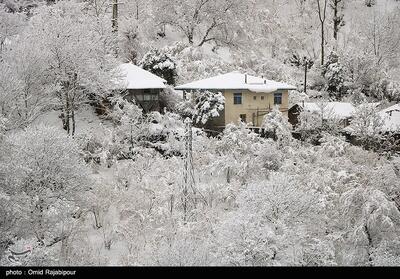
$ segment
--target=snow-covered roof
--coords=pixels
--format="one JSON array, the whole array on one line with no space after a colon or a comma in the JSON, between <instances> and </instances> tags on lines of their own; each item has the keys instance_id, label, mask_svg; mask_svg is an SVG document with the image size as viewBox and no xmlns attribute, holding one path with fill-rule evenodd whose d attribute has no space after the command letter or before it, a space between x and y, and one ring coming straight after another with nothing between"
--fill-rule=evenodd
<instances>
[{"instance_id":1,"label":"snow-covered roof","mask_svg":"<svg viewBox=\"0 0 400 279\"><path fill-rule=\"evenodd\" d=\"M117 71L119 75L118 81L116 82L117 86L121 87L125 89L145 89L166 88L166 80L163 79L137 66L130 63L123 63L117 67Z\"/></svg>"},{"instance_id":2,"label":"snow-covered roof","mask_svg":"<svg viewBox=\"0 0 400 279\"><path fill-rule=\"evenodd\" d=\"M363 103L357 106L357 108L366 109L374 109L378 108L381 104L381 102L373 102L371 103Z\"/></svg>"},{"instance_id":3,"label":"snow-covered roof","mask_svg":"<svg viewBox=\"0 0 400 279\"><path fill-rule=\"evenodd\" d=\"M297 103L298 107L299 105L303 110L311 112L323 112L325 120L326 119L334 118L339 119L346 119L352 117L353 114L355 110L355 108L351 103L341 102L317 102L313 103L309 102L300 102L302 103Z\"/></svg>"},{"instance_id":4,"label":"snow-covered roof","mask_svg":"<svg viewBox=\"0 0 400 279\"><path fill-rule=\"evenodd\" d=\"M400 131L400 104L397 104L382 110L378 113L384 118L384 124L382 128L383 130L388 131Z\"/></svg>"},{"instance_id":5,"label":"snow-covered roof","mask_svg":"<svg viewBox=\"0 0 400 279\"><path fill-rule=\"evenodd\" d=\"M298 88L287 84L253 76L235 71L229 73L216 76L200 80L185 84L175 87L175 89L180 90L194 90L198 89L219 90L233 89L242 90L248 90L254 92L259 92L268 93L273 92L279 89L288 90L294 90Z\"/></svg>"}]
</instances>

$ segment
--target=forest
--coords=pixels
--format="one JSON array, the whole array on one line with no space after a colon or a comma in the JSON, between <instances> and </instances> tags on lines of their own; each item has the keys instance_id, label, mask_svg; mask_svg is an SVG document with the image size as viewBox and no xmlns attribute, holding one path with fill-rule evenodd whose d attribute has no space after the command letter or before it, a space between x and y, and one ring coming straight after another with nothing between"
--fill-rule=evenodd
<instances>
[{"instance_id":1,"label":"forest","mask_svg":"<svg viewBox=\"0 0 400 279\"><path fill-rule=\"evenodd\" d=\"M0 266L400 266L400 117L397 130L385 130L381 110L400 103L400 0L58 0L0 0ZM307 102L345 102L354 105L355 111L346 129L335 119L326 121L321 114L304 111L299 115L300 123L294 128L282 112L275 108L265 115L261 134L246 122L228 123L220 133L211 133L204 128L206 123L223 112L225 99L221 94L209 91L195 92L187 100L175 86L233 71L237 71L291 84L298 89L289 91L289 105ZM168 83L160 95L161 110L147 112L135 102L124 98L124 91L115 88L115 82L122 74L116 70L121 63L131 63L164 79Z\"/></svg>"}]
</instances>

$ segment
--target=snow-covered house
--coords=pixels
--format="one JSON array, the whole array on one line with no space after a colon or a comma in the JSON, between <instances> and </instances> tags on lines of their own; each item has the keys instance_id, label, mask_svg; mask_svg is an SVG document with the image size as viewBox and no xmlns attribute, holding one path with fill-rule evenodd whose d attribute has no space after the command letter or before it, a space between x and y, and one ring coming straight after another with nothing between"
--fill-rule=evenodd
<instances>
[{"instance_id":1,"label":"snow-covered house","mask_svg":"<svg viewBox=\"0 0 400 279\"><path fill-rule=\"evenodd\" d=\"M118 89L126 90L126 94L123 94L127 100L134 100L145 112L152 111L160 111L160 92L166 88L166 80L163 79L133 64L129 63L125 63L120 65L119 65L117 69L118 73L118 78L117 85Z\"/></svg>"},{"instance_id":2,"label":"snow-covered house","mask_svg":"<svg viewBox=\"0 0 400 279\"><path fill-rule=\"evenodd\" d=\"M386 132L391 132L396 134L400 134L400 104L396 104L380 111L379 114L383 117L384 121L384 126L383 124L382 130Z\"/></svg>"},{"instance_id":3,"label":"snow-covered house","mask_svg":"<svg viewBox=\"0 0 400 279\"><path fill-rule=\"evenodd\" d=\"M344 126L348 126L351 118L355 111L355 107L351 103L341 102L302 102L294 105L290 108L288 114L289 122L295 127L299 122L298 118L301 111L315 112L321 114L322 119L326 120L333 119L339 120Z\"/></svg>"},{"instance_id":4,"label":"snow-covered house","mask_svg":"<svg viewBox=\"0 0 400 279\"><path fill-rule=\"evenodd\" d=\"M286 115L288 110L288 90L293 90L297 88L287 84L245 74L236 71L200 80L185 84L175 87L176 90L182 90L185 92L189 92L197 90L201 91L208 90L214 92L221 92L225 98L225 106L219 117L212 118L208 125L214 128L223 128L229 123L236 123L240 119L245 122L252 123L254 127L261 127L264 115L270 112L274 106L279 106L280 110Z\"/></svg>"}]
</instances>

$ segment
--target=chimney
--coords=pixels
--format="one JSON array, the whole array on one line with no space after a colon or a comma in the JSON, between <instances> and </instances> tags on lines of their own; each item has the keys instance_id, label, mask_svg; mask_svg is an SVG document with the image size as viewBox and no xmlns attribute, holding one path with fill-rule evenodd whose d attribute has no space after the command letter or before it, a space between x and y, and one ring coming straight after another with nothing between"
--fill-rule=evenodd
<instances>
[{"instance_id":1,"label":"chimney","mask_svg":"<svg viewBox=\"0 0 400 279\"><path fill-rule=\"evenodd\" d=\"M302 100L302 106L304 109L304 100Z\"/></svg>"},{"instance_id":2,"label":"chimney","mask_svg":"<svg viewBox=\"0 0 400 279\"><path fill-rule=\"evenodd\" d=\"M247 74L245 74L245 82L247 85Z\"/></svg>"}]
</instances>

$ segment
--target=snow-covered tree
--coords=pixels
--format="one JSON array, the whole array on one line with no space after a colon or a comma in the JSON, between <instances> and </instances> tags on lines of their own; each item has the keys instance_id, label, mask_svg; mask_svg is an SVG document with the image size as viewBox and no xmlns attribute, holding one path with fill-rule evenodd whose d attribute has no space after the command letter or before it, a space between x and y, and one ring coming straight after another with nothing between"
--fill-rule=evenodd
<instances>
[{"instance_id":1,"label":"snow-covered tree","mask_svg":"<svg viewBox=\"0 0 400 279\"><path fill-rule=\"evenodd\" d=\"M333 11L333 15L332 19L333 23L333 36L335 40L338 40L338 33L341 27L343 27L345 24L343 11L344 9L344 1L342 0L330 0L329 6Z\"/></svg>"},{"instance_id":2,"label":"snow-covered tree","mask_svg":"<svg viewBox=\"0 0 400 279\"><path fill-rule=\"evenodd\" d=\"M136 104L126 100L120 96L116 96L111 98L110 99L113 109L109 115L112 119L116 125L116 130L118 131L120 143L128 143L130 151L133 148L135 143L141 135L140 134L140 125L142 121L142 111Z\"/></svg>"},{"instance_id":3,"label":"snow-covered tree","mask_svg":"<svg viewBox=\"0 0 400 279\"><path fill-rule=\"evenodd\" d=\"M176 68L176 64L169 54L165 52L162 48L161 50L157 49L152 49L144 55L142 59L139 64L142 68L153 73L158 76L165 79L169 85L175 85L176 76L177 76Z\"/></svg>"},{"instance_id":4,"label":"snow-covered tree","mask_svg":"<svg viewBox=\"0 0 400 279\"><path fill-rule=\"evenodd\" d=\"M345 83L346 73L344 68L339 61L338 55L333 52L328 55L326 64L323 65L323 69L322 73L327 81L326 89L329 93L329 96L336 100L341 100L344 96L346 94L347 88L345 87Z\"/></svg>"},{"instance_id":5,"label":"snow-covered tree","mask_svg":"<svg viewBox=\"0 0 400 279\"><path fill-rule=\"evenodd\" d=\"M157 13L159 16L159 22L163 25L169 25L175 28L184 34L188 41L191 45L195 43L200 46L207 42L228 43L230 42L229 34L226 33L236 17L239 9L243 7L242 2L235 0L218 0L214 1L206 0L202 0L198 1L194 0L176 0L172 1L160 1L157 6Z\"/></svg>"},{"instance_id":6,"label":"snow-covered tree","mask_svg":"<svg viewBox=\"0 0 400 279\"><path fill-rule=\"evenodd\" d=\"M231 123L226 126L221 136L221 140L215 143L216 153L220 154L219 158L214 160L211 165L212 170L217 173L222 173L226 175L226 180L229 184L234 176L237 178L243 183L250 177L257 174L258 171L262 172L264 165L254 158L261 153L263 140L261 139L259 135L250 130L249 125L240 121L238 125Z\"/></svg>"},{"instance_id":7,"label":"snow-covered tree","mask_svg":"<svg viewBox=\"0 0 400 279\"><path fill-rule=\"evenodd\" d=\"M269 180L251 184L237 196L238 209L228 214L217 228L217 253L218 264L229 265L261 266L266 265L329 265L334 264L334 251L332 245L318 226L308 226L321 216L322 211L318 201L320 196L312 187L299 183L295 177L277 174L271 176Z\"/></svg>"},{"instance_id":8,"label":"snow-covered tree","mask_svg":"<svg viewBox=\"0 0 400 279\"><path fill-rule=\"evenodd\" d=\"M225 99L221 92L217 92L217 93L206 90L202 91L197 90L190 93L188 99L181 102L177 104L177 109L179 113L185 117L190 117L196 124L204 125L212 118L220 116L221 111L224 109Z\"/></svg>"},{"instance_id":9,"label":"snow-covered tree","mask_svg":"<svg viewBox=\"0 0 400 279\"><path fill-rule=\"evenodd\" d=\"M41 43L34 34L30 34L29 31L22 31L14 41L17 44L9 50L5 51L3 55L3 60L0 66L4 72L0 77L0 84L2 84L0 91L0 100L3 112L9 120L10 128L14 128L23 127L29 124L46 111L54 106L56 99L53 92L57 90L56 86L50 78L49 55L42 47Z\"/></svg>"},{"instance_id":10,"label":"snow-covered tree","mask_svg":"<svg viewBox=\"0 0 400 279\"><path fill-rule=\"evenodd\" d=\"M74 134L76 125L75 116L75 112L79 104L86 101L89 96L103 96L111 90L113 85L112 81L114 74L113 70L115 66L111 46L108 42L112 37L111 32L96 32L101 22L94 19L85 14L82 4L65 1L42 9L42 12L31 19L32 27L31 31L41 43L41 48L47 52L48 56L49 78L58 88L56 95L59 100L59 104L62 110L61 116L64 128L70 134Z\"/></svg>"},{"instance_id":11,"label":"snow-covered tree","mask_svg":"<svg viewBox=\"0 0 400 279\"><path fill-rule=\"evenodd\" d=\"M262 126L265 132L272 135L274 139L277 139L282 140L286 138L290 138L291 136L291 132L292 128L286 117L281 112L278 107L274 107L274 109L269 113L265 115Z\"/></svg>"},{"instance_id":12,"label":"snow-covered tree","mask_svg":"<svg viewBox=\"0 0 400 279\"><path fill-rule=\"evenodd\" d=\"M84 194L90 187L92 181L88 178L89 172L79 155L78 147L72 139L61 133L59 129L48 126L40 125L30 127L25 130L10 135L5 138L1 149L2 155L0 165L2 191L10 197L10 201L14 204L12 214L17 218L17 222L14 233L19 238L34 238L35 242L30 244L33 246L50 247L66 239L74 223L73 214L83 205L81 201Z\"/></svg>"},{"instance_id":13,"label":"snow-covered tree","mask_svg":"<svg viewBox=\"0 0 400 279\"><path fill-rule=\"evenodd\" d=\"M357 107L354 114L349 126L348 129L351 135L355 136L358 141L360 141L361 145L367 148L373 148L373 145L377 143L383 138L382 129L383 123L384 125L384 120L380 114L378 108L373 104L365 104Z\"/></svg>"}]
</instances>

